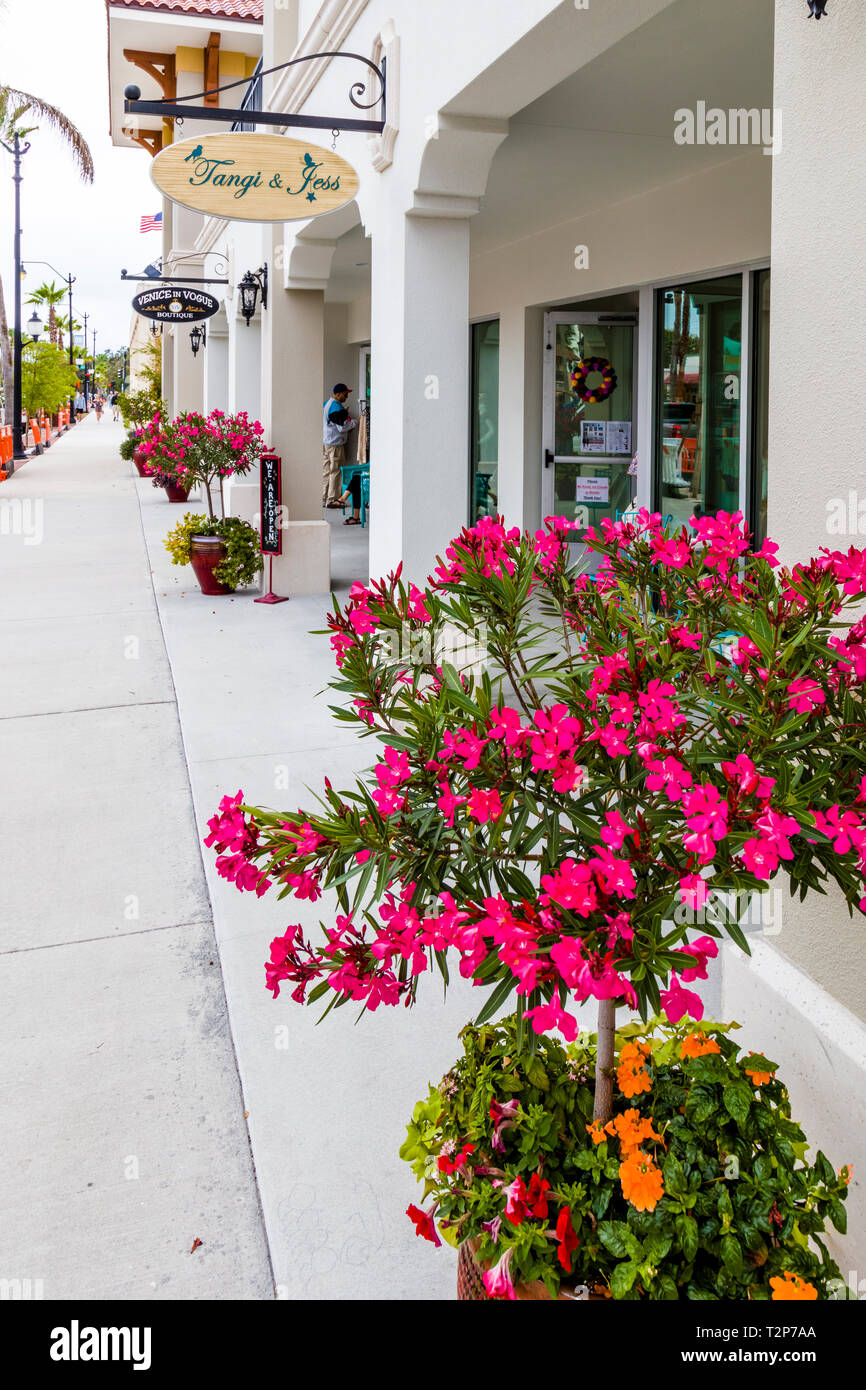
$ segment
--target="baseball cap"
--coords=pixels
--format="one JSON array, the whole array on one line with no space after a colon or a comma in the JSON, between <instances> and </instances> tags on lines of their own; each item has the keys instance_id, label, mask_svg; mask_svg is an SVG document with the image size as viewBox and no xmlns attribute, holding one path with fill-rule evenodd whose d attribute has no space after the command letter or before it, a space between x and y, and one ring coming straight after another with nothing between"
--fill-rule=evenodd
<instances>
[{"instance_id":1,"label":"baseball cap","mask_svg":"<svg viewBox=\"0 0 866 1390\"><path fill-rule=\"evenodd\" d=\"M333 388L332 394L335 395L343 393L351 393L353 389L345 384L338 382Z\"/></svg>"}]
</instances>

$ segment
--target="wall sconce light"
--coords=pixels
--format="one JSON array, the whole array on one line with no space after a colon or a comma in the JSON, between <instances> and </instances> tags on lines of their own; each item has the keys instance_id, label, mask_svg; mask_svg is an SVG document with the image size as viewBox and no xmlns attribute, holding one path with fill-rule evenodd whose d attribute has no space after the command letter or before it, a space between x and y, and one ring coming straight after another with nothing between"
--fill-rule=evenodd
<instances>
[{"instance_id":1,"label":"wall sconce light","mask_svg":"<svg viewBox=\"0 0 866 1390\"><path fill-rule=\"evenodd\" d=\"M261 292L262 309L266 309L268 304L268 268L266 263L256 272L247 271L238 286L240 297L240 309L245 322L248 326L256 311L258 296Z\"/></svg>"},{"instance_id":2,"label":"wall sconce light","mask_svg":"<svg viewBox=\"0 0 866 1390\"><path fill-rule=\"evenodd\" d=\"M820 20L821 17L826 17L826 8L827 0L807 0L810 13L810 17Z\"/></svg>"},{"instance_id":3,"label":"wall sconce light","mask_svg":"<svg viewBox=\"0 0 866 1390\"><path fill-rule=\"evenodd\" d=\"M190 339L193 356L196 356L200 347L206 346L206 329L204 325L196 325L190 332Z\"/></svg>"}]
</instances>

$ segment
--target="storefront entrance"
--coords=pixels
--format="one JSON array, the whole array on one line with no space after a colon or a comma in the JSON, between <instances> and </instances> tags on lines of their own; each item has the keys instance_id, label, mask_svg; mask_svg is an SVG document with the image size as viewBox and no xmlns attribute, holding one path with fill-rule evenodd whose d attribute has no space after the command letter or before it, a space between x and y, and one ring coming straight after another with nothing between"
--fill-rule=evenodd
<instances>
[{"instance_id":1,"label":"storefront entrance","mask_svg":"<svg viewBox=\"0 0 866 1390\"><path fill-rule=\"evenodd\" d=\"M584 313L580 311L560 311L545 315L544 384L544 464L542 480L542 516L554 514L578 520L584 529L629 508L635 492L635 481L630 471L636 437L637 313Z\"/></svg>"}]
</instances>

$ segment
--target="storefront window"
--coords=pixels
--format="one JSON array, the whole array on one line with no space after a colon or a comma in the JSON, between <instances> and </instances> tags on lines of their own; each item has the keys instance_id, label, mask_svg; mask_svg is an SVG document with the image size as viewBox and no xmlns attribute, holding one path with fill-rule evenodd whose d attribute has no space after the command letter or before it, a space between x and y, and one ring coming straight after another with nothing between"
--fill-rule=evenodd
<instances>
[{"instance_id":1,"label":"storefront window","mask_svg":"<svg viewBox=\"0 0 866 1390\"><path fill-rule=\"evenodd\" d=\"M498 509L499 362L500 325L498 319L472 325L471 342L471 443L470 524L485 516L496 516Z\"/></svg>"},{"instance_id":2,"label":"storefront window","mask_svg":"<svg viewBox=\"0 0 866 1390\"><path fill-rule=\"evenodd\" d=\"M657 504L664 515L672 515L675 525L686 524L691 516L725 510L733 513L739 508L740 466L740 398L742 363L742 276L736 275L659 291L657 321L659 326L658 377L660 392L656 445Z\"/></svg>"},{"instance_id":3,"label":"storefront window","mask_svg":"<svg viewBox=\"0 0 866 1390\"><path fill-rule=\"evenodd\" d=\"M767 538L767 521L769 412L770 297L770 269L764 269L755 274L754 329L755 352L754 359L754 378L753 493L751 517L757 548Z\"/></svg>"}]
</instances>

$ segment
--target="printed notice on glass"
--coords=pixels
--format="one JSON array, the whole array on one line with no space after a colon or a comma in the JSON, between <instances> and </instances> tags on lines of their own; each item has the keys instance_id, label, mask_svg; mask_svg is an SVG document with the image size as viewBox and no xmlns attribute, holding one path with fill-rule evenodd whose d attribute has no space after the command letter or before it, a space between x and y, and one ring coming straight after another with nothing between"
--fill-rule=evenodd
<instances>
[{"instance_id":1,"label":"printed notice on glass","mask_svg":"<svg viewBox=\"0 0 866 1390\"><path fill-rule=\"evenodd\" d=\"M576 482L576 501L596 505L607 505L609 501L609 478L597 478L577 477Z\"/></svg>"},{"instance_id":2,"label":"printed notice on glass","mask_svg":"<svg viewBox=\"0 0 866 1390\"><path fill-rule=\"evenodd\" d=\"M608 421L606 427L606 451L608 455L631 453L631 437L632 427L630 421Z\"/></svg>"},{"instance_id":3,"label":"printed notice on glass","mask_svg":"<svg viewBox=\"0 0 866 1390\"><path fill-rule=\"evenodd\" d=\"M592 421L583 419L580 423L580 452L605 454L605 421Z\"/></svg>"}]
</instances>

